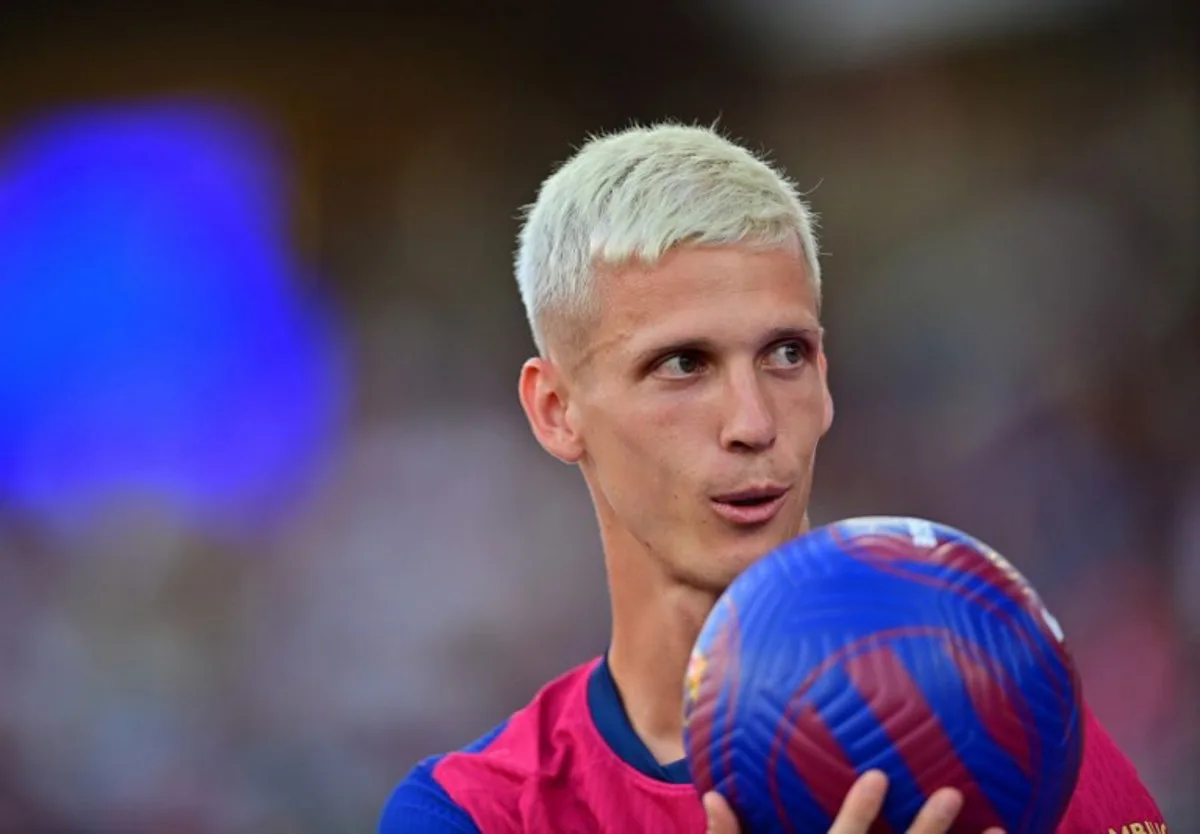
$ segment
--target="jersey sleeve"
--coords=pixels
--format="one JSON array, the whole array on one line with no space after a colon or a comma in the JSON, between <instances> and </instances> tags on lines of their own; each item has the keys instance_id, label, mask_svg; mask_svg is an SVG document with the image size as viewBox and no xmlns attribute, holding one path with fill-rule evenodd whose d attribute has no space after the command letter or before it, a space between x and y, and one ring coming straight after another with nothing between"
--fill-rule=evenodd
<instances>
[{"instance_id":1,"label":"jersey sleeve","mask_svg":"<svg viewBox=\"0 0 1200 834\"><path fill-rule=\"evenodd\" d=\"M1084 754L1078 783L1058 834L1089 834L1094 831L1142 831L1146 834L1157 834L1167 829L1162 812L1133 765L1089 709L1086 716Z\"/></svg>"},{"instance_id":2,"label":"jersey sleeve","mask_svg":"<svg viewBox=\"0 0 1200 834\"><path fill-rule=\"evenodd\" d=\"M434 767L438 760L434 758L418 764L392 793L384 808L377 834L482 834L469 814L454 801L434 777Z\"/></svg>"}]
</instances>

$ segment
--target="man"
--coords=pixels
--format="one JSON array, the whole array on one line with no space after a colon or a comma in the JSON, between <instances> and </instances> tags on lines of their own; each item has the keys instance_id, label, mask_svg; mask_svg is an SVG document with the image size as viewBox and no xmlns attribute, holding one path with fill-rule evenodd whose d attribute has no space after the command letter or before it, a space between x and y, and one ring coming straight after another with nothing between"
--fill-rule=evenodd
<instances>
[{"instance_id":1,"label":"man","mask_svg":"<svg viewBox=\"0 0 1200 834\"><path fill-rule=\"evenodd\" d=\"M681 692L686 665L698 630L720 593L752 561L806 529L816 447L834 418L819 316L820 272L812 216L790 183L764 162L709 130L663 124L594 139L546 181L522 228L516 275L539 354L522 367L519 397L536 438L550 454L581 469L596 508L610 586L613 629L607 654L552 681L524 708L468 748L421 762L398 787L384 811L381 834L533 832L737 832L737 820L721 796L697 797L683 761ZM1130 765L1089 715L1084 770L1062 832L1158 831L1162 818ZM869 772L851 789L831 832L861 834L870 828L886 793L886 778ZM932 795L912 829L915 834L947 832L963 800L956 791L945 789Z\"/></svg>"}]
</instances>

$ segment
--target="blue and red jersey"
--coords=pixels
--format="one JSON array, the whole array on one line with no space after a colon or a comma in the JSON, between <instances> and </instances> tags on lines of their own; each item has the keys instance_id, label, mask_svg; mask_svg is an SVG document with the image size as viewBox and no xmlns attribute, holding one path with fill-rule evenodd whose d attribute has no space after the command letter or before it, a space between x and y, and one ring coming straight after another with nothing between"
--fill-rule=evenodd
<instances>
[{"instance_id":1,"label":"blue and red jersey","mask_svg":"<svg viewBox=\"0 0 1200 834\"><path fill-rule=\"evenodd\" d=\"M684 760L660 765L631 726L607 663L599 658L571 670L542 689L529 704L468 747L419 762L394 791L383 812L378 834L589 834L603 832L666 834L703 834L706 818ZM1167 827L1158 808L1134 768L1088 710L1082 772L1059 834L1106 834L1110 831L1165 834Z\"/></svg>"}]
</instances>

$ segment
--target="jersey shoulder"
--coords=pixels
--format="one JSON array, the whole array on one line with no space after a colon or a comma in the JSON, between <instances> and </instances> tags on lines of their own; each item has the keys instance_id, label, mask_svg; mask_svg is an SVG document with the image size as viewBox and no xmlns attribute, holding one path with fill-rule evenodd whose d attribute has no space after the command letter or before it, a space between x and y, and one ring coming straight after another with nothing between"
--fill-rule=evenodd
<instances>
[{"instance_id":1,"label":"jersey shoulder","mask_svg":"<svg viewBox=\"0 0 1200 834\"><path fill-rule=\"evenodd\" d=\"M576 667L543 687L530 703L465 748L425 759L413 768L392 794L384 809L378 834L477 834L482 830L506 830L520 826L522 797L561 763L577 760L581 724L589 719L586 704L586 681L597 660Z\"/></svg>"},{"instance_id":2,"label":"jersey shoulder","mask_svg":"<svg viewBox=\"0 0 1200 834\"><path fill-rule=\"evenodd\" d=\"M393 791L383 809L377 834L480 834L479 829L469 813L450 796L435 775L438 764L445 758L446 753L429 757L419 763L410 771ZM506 728L507 721L502 723L463 749L467 753L483 750Z\"/></svg>"},{"instance_id":3,"label":"jersey shoulder","mask_svg":"<svg viewBox=\"0 0 1200 834\"><path fill-rule=\"evenodd\" d=\"M1148 834L1158 834L1167 830L1161 811L1130 760L1121 750L1089 708L1085 708L1084 748L1079 779L1064 818L1058 829L1059 834L1089 834L1095 831L1131 831L1142 830Z\"/></svg>"}]
</instances>

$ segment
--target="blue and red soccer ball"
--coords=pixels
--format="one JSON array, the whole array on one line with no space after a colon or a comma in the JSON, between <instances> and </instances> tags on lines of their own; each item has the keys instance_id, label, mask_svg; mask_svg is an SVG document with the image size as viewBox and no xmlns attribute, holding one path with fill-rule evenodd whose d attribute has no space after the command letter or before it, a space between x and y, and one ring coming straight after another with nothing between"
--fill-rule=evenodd
<instances>
[{"instance_id":1,"label":"blue and red soccer ball","mask_svg":"<svg viewBox=\"0 0 1200 834\"><path fill-rule=\"evenodd\" d=\"M979 832L992 825L1023 834L1051 834L1064 813L1078 777L1083 739L1080 682L1058 626L1028 583L995 551L960 531L917 518L860 518L829 525L786 544L745 571L718 601L697 641L685 682L685 744L693 780L702 793L716 788L730 801L746 832L826 832L854 779L869 768L887 772L890 786L881 818L871 832L904 832L930 793L943 785L960 788L966 800L954 831Z\"/></svg>"}]
</instances>

